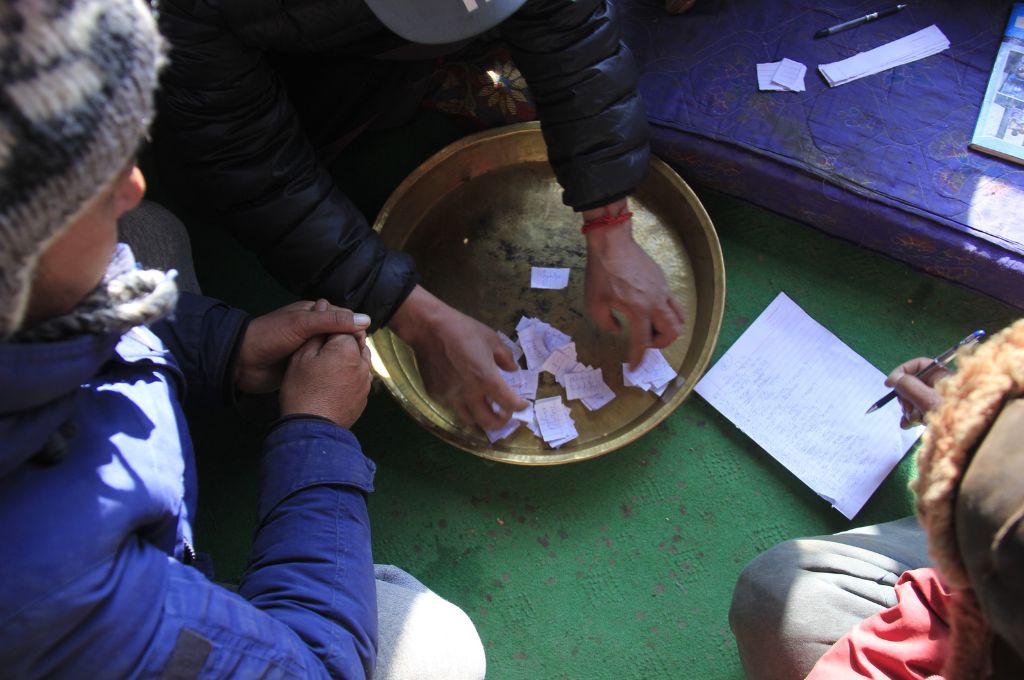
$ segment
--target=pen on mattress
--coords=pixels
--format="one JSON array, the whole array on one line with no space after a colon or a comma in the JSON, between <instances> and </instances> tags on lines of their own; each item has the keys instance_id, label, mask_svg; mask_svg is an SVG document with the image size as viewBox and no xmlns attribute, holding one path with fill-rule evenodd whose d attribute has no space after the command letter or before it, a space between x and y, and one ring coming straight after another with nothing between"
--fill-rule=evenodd
<instances>
[{"instance_id":1,"label":"pen on mattress","mask_svg":"<svg viewBox=\"0 0 1024 680\"><path fill-rule=\"evenodd\" d=\"M822 29L816 32L814 38L821 38L826 37L847 29L856 27L869 22L895 13L900 11L908 6L907 4L899 4L895 6L887 9L877 11L861 17L840 23L831 27Z\"/></svg>"},{"instance_id":2,"label":"pen on mattress","mask_svg":"<svg viewBox=\"0 0 1024 680\"><path fill-rule=\"evenodd\" d=\"M937 367L946 367L955 356L958 350L981 340L985 335L985 331L981 330L976 330L959 342L941 354L936 357L927 365L916 373L915 377L921 379L925 377ZM880 408L897 396L896 391L892 390L887 394L872 405L866 412L868 414Z\"/></svg>"}]
</instances>

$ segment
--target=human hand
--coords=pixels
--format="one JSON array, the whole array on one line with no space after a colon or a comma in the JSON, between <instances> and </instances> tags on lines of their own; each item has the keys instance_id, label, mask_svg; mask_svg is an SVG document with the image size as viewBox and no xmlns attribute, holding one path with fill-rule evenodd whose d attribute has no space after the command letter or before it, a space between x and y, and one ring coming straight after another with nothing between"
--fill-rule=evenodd
<instances>
[{"instance_id":1,"label":"human hand","mask_svg":"<svg viewBox=\"0 0 1024 680\"><path fill-rule=\"evenodd\" d=\"M307 414L325 417L341 427L350 428L362 413L366 405L371 382L370 371L370 350L353 334L334 334L329 336L319 335L309 339L291 356L281 384L280 407L282 415Z\"/></svg>"},{"instance_id":2,"label":"human hand","mask_svg":"<svg viewBox=\"0 0 1024 680\"><path fill-rule=\"evenodd\" d=\"M933 359L925 357L919 357L905 362L892 371L884 383L895 390L903 412L900 423L902 429L907 429L921 421L925 413L937 407L942 401L933 386L940 380L951 373L946 367L938 366L929 371L923 378L917 378L916 373L931 364Z\"/></svg>"},{"instance_id":3,"label":"human hand","mask_svg":"<svg viewBox=\"0 0 1024 680\"><path fill-rule=\"evenodd\" d=\"M642 359L645 349L650 347L663 348L676 339L681 331L684 318L682 307L672 294L660 267L633 239L631 222L604 227L587 234L587 260L585 276L585 298L588 310L598 327L605 331L616 332L621 330L620 324L612 312L616 310L626 318L629 332L629 347L627 359L631 367L636 367Z\"/></svg>"},{"instance_id":4,"label":"human hand","mask_svg":"<svg viewBox=\"0 0 1024 680\"><path fill-rule=\"evenodd\" d=\"M330 305L326 300L321 299L315 302L305 301L296 302L252 320L241 342L234 370L235 385L238 390L249 393L269 392L277 389L285 372L288 358L312 337L336 334L352 334L362 348L365 344L365 329L371 324L368 316Z\"/></svg>"},{"instance_id":5,"label":"human hand","mask_svg":"<svg viewBox=\"0 0 1024 680\"><path fill-rule=\"evenodd\" d=\"M413 348L421 377L428 392L433 398L452 408L462 423L477 424L486 429L495 429L507 423L513 412L526 407L528 403L516 394L503 379L497 369L515 371L518 367L511 353L492 329L447 305L418 285L388 323L389 327ZM498 407L497 413L492 408L492 403Z\"/></svg>"}]
</instances>

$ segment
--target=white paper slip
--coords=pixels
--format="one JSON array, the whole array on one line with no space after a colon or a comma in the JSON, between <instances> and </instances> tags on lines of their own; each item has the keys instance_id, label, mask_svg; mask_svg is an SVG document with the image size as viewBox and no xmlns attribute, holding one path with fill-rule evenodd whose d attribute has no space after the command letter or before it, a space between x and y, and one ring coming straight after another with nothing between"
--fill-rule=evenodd
<instances>
[{"instance_id":1,"label":"white paper slip","mask_svg":"<svg viewBox=\"0 0 1024 680\"><path fill-rule=\"evenodd\" d=\"M507 372L499 368L499 372L506 383L520 396L526 399L535 399L538 385L539 372L530 370L521 370L513 372Z\"/></svg>"},{"instance_id":2,"label":"white paper slip","mask_svg":"<svg viewBox=\"0 0 1024 680\"><path fill-rule=\"evenodd\" d=\"M631 369L628 363L623 362L623 379L626 386L640 387L647 390L663 392L667 385L677 374L658 349L654 348L647 348L637 369Z\"/></svg>"},{"instance_id":3,"label":"white paper slip","mask_svg":"<svg viewBox=\"0 0 1024 680\"><path fill-rule=\"evenodd\" d=\"M766 91L791 91L795 92L806 91L804 80L807 68L804 64L785 58L779 62L762 63L756 64L756 70L759 89Z\"/></svg>"},{"instance_id":4,"label":"white paper slip","mask_svg":"<svg viewBox=\"0 0 1024 680\"><path fill-rule=\"evenodd\" d=\"M905 431L898 427L901 413L897 400L868 415L864 411L886 391L883 374L804 312L782 292L772 302L696 385L696 391L735 425L847 518L852 519L924 430L921 426Z\"/></svg>"},{"instance_id":5,"label":"white paper slip","mask_svg":"<svg viewBox=\"0 0 1024 680\"><path fill-rule=\"evenodd\" d=\"M542 322L545 330L545 344L548 351L553 352L571 342L572 342L571 336L546 323Z\"/></svg>"},{"instance_id":6,"label":"white paper slip","mask_svg":"<svg viewBox=\"0 0 1024 680\"><path fill-rule=\"evenodd\" d=\"M555 376L557 381L565 373L574 370L578 364L576 348L574 342L569 342L553 351L542 364L541 370L546 371Z\"/></svg>"},{"instance_id":7,"label":"white paper slip","mask_svg":"<svg viewBox=\"0 0 1024 680\"><path fill-rule=\"evenodd\" d=\"M570 272L570 268L555 268L531 267L531 288L538 289L565 289L568 285Z\"/></svg>"},{"instance_id":8,"label":"white paper slip","mask_svg":"<svg viewBox=\"0 0 1024 680\"><path fill-rule=\"evenodd\" d=\"M538 322L524 327L518 334L518 341L524 353L529 370L540 370L550 353L545 343L546 325Z\"/></svg>"},{"instance_id":9,"label":"white paper slip","mask_svg":"<svg viewBox=\"0 0 1024 680\"><path fill-rule=\"evenodd\" d=\"M518 362L523 355L523 351L518 342L512 340L500 330L496 332L503 344L512 352L514 360Z\"/></svg>"},{"instance_id":10,"label":"white paper slip","mask_svg":"<svg viewBox=\"0 0 1024 680\"><path fill-rule=\"evenodd\" d=\"M535 419L533 403L528 401L528 406L520 411L513 412L512 418L523 423L528 424L535 423Z\"/></svg>"},{"instance_id":11,"label":"white paper slip","mask_svg":"<svg viewBox=\"0 0 1024 680\"><path fill-rule=\"evenodd\" d=\"M615 398L615 392L605 384L602 391L593 396L581 399L581 401L588 410L595 411L605 406Z\"/></svg>"},{"instance_id":12,"label":"white paper slip","mask_svg":"<svg viewBox=\"0 0 1024 680\"><path fill-rule=\"evenodd\" d=\"M515 419L511 419L504 426L495 430L484 430L489 440L492 444L498 441L506 438L514 432L519 427L520 421Z\"/></svg>"},{"instance_id":13,"label":"white paper slip","mask_svg":"<svg viewBox=\"0 0 1024 680\"><path fill-rule=\"evenodd\" d=\"M933 25L914 33L868 51L859 53L840 61L819 65L818 69L830 86L836 86L898 66L928 57L949 48L950 42L937 26Z\"/></svg>"},{"instance_id":14,"label":"white paper slip","mask_svg":"<svg viewBox=\"0 0 1024 680\"><path fill-rule=\"evenodd\" d=\"M595 398L605 393L607 386L604 382L601 368L583 370L578 372L568 373L562 376L562 382L566 392L566 398L570 400L578 399Z\"/></svg>"},{"instance_id":15,"label":"white paper slip","mask_svg":"<svg viewBox=\"0 0 1024 680\"><path fill-rule=\"evenodd\" d=\"M534 413L543 438L546 442L551 443L561 441L562 443L578 436L572 419L569 415L569 409L564 405L560 396L556 396L537 400L534 404Z\"/></svg>"}]
</instances>

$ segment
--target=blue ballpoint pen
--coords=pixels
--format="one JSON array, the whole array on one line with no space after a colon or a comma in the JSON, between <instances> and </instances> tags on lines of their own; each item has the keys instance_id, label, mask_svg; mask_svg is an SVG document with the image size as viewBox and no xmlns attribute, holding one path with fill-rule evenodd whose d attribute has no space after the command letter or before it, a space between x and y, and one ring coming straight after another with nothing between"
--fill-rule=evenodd
<instances>
[{"instance_id":1,"label":"blue ballpoint pen","mask_svg":"<svg viewBox=\"0 0 1024 680\"><path fill-rule=\"evenodd\" d=\"M981 340L985 335L985 331L981 330L976 330L955 345L936 357L927 365L916 373L915 377L920 379L925 377L937 367L944 367L948 365L955 356L958 350ZM897 396L896 390L892 390L872 405L866 412L866 415L880 408Z\"/></svg>"}]
</instances>

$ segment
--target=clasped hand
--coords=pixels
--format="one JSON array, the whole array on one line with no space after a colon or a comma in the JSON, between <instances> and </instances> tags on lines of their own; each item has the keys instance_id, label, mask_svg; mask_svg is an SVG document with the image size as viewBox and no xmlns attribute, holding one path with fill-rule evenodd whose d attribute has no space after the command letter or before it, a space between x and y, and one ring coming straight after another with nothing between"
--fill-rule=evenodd
<instances>
[{"instance_id":1,"label":"clasped hand","mask_svg":"<svg viewBox=\"0 0 1024 680\"><path fill-rule=\"evenodd\" d=\"M370 323L369 317L329 305L326 300L296 302L251 321L241 342L234 370L235 386L241 392L254 393L269 392L280 388L281 415L305 413L326 418L343 427L351 427L365 408L370 385L370 355L365 340L365 331Z\"/></svg>"}]
</instances>

